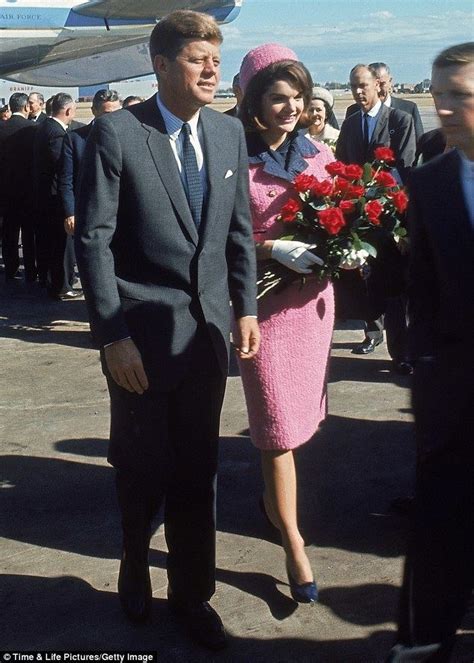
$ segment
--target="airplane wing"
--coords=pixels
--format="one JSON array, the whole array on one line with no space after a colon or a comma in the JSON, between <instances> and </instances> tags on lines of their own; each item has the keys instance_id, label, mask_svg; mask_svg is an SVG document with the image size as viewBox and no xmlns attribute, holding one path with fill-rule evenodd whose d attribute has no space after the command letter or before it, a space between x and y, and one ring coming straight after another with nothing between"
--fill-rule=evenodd
<instances>
[{"instance_id":1,"label":"airplane wing","mask_svg":"<svg viewBox=\"0 0 474 663\"><path fill-rule=\"evenodd\" d=\"M115 80L121 80L153 73L148 46L148 37L138 36L131 40L118 35L116 41L99 37L83 39L71 39L55 45L42 55L41 64L31 62L14 72L10 66L7 79L22 83L40 86L80 86L100 84ZM21 53L18 53L17 63L22 61ZM2 67L0 63L0 78L2 75Z\"/></svg>"},{"instance_id":2,"label":"airplane wing","mask_svg":"<svg viewBox=\"0 0 474 663\"><path fill-rule=\"evenodd\" d=\"M141 19L160 18L177 9L190 9L210 13L220 22L225 22L228 15L241 6L243 0L92 0L74 7L74 11L83 15L109 19L117 18L128 19Z\"/></svg>"}]
</instances>

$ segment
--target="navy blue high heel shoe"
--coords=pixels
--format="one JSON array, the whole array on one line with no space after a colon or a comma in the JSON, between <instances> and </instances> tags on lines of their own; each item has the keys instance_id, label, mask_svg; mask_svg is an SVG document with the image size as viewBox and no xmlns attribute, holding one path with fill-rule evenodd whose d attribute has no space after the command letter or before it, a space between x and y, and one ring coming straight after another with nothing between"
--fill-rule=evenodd
<instances>
[{"instance_id":1,"label":"navy blue high heel shoe","mask_svg":"<svg viewBox=\"0 0 474 663\"><path fill-rule=\"evenodd\" d=\"M318 599L318 589L315 581L300 584L296 583L289 570L287 565L287 574L290 587L290 592L293 600L299 603L315 603Z\"/></svg>"}]
</instances>

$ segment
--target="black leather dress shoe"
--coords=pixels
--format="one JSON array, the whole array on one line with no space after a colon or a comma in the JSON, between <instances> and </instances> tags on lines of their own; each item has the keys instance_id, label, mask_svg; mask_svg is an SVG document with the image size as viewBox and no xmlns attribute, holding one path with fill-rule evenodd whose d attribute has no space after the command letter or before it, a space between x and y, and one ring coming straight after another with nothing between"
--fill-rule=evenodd
<instances>
[{"instance_id":1,"label":"black leather dress shoe","mask_svg":"<svg viewBox=\"0 0 474 663\"><path fill-rule=\"evenodd\" d=\"M222 621L216 611L212 608L208 602L184 602L178 601L168 595L168 606L171 612L181 620L185 625L192 639L199 644L213 651L217 651L225 648L228 644L227 637Z\"/></svg>"},{"instance_id":2,"label":"black leather dress shoe","mask_svg":"<svg viewBox=\"0 0 474 663\"><path fill-rule=\"evenodd\" d=\"M126 615L133 623L142 623L146 622L150 614L152 597L152 591L148 564L146 560L140 560L124 553L121 561L118 582L118 591L121 604Z\"/></svg>"},{"instance_id":3,"label":"black leather dress shoe","mask_svg":"<svg viewBox=\"0 0 474 663\"><path fill-rule=\"evenodd\" d=\"M362 343L355 347L352 351L353 354L364 355L374 352L375 348L383 342L383 338L377 339L372 338L372 339L366 337Z\"/></svg>"}]
</instances>

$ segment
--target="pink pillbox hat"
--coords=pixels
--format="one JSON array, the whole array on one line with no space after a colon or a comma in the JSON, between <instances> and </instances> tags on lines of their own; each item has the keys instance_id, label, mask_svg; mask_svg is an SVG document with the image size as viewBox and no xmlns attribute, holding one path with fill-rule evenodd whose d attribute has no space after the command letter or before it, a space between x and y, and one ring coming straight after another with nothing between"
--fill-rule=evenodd
<instances>
[{"instance_id":1,"label":"pink pillbox hat","mask_svg":"<svg viewBox=\"0 0 474 663\"><path fill-rule=\"evenodd\" d=\"M240 70L240 86L244 95L248 84L255 74L264 69L271 64L285 60L299 61L297 55L290 48L274 43L270 43L261 45L253 49L246 54L242 62Z\"/></svg>"}]
</instances>

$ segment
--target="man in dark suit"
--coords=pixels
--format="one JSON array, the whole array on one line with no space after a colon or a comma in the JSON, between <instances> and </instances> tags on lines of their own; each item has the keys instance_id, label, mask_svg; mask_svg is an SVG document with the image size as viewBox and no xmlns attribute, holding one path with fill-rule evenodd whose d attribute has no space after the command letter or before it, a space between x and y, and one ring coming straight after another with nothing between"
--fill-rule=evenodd
<instances>
[{"instance_id":1,"label":"man in dark suit","mask_svg":"<svg viewBox=\"0 0 474 663\"><path fill-rule=\"evenodd\" d=\"M12 117L0 125L0 170L2 174L0 184L0 197L3 214L2 239L2 254L4 262L6 281L16 277L20 268L19 245L20 230L26 282L36 281L36 269L33 212L32 206L31 185L34 127L28 120L29 109L27 94L15 93L10 97L9 105L12 110Z\"/></svg>"},{"instance_id":2,"label":"man in dark suit","mask_svg":"<svg viewBox=\"0 0 474 663\"><path fill-rule=\"evenodd\" d=\"M74 130L68 131L64 137L58 171L58 191L61 201L65 229L67 236L65 253L68 257L68 263L75 265L74 239L75 213L75 198L77 194L80 167L87 139L93 126L93 122ZM118 93L114 90L100 89L95 93L92 104L92 113L95 119L103 115L120 109L121 105ZM71 278L69 296L78 290L72 290L73 283Z\"/></svg>"},{"instance_id":3,"label":"man in dark suit","mask_svg":"<svg viewBox=\"0 0 474 663\"><path fill-rule=\"evenodd\" d=\"M466 611L474 584L474 443L474 359L471 351L474 322L474 102L474 42L449 47L434 59L432 74L432 93L444 133L449 144L457 147L414 170L410 178L410 225L411 249L409 289L410 335L413 356L416 360L412 392L418 459L412 539L408 549L402 592L398 642L388 660L393 663L412 661L447 662L450 658L455 634Z\"/></svg>"},{"instance_id":4,"label":"man in dark suit","mask_svg":"<svg viewBox=\"0 0 474 663\"><path fill-rule=\"evenodd\" d=\"M346 163L356 163L360 165L373 160L374 149L379 146L391 147L395 155L395 166L402 181L406 180L408 172L414 161L416 145L413 121L408 113L383 105L379 97L380 83L373 70L366 65L356 65L352 70L350 76L351 89L360 111L344 119L336 148L336 157ZM379 252L367 284L373 315L372 319L366 318L364 341L352 351L356 354L370 354L383 340L384 319L381 314L387 313L385 320L388 348L396 371L407 374L412 370L406 356L406 317L403 297L398 296L402 273L401 258L388 242ZM361 286L359 274L349 273L342 275L340 282L336 284L336 300L349 299L354 289L354 299L358 299L357 290L365 293L366 288Z\"/></svg>"},{"instance_id":5,"label":"man in dark suit","mask_svg":"<svg viewBox=\"0 0 474 663\"><path fill-rule=\"evenodd\" d=\"M49 117L37 127L34 145L34 162L33 167L35 194L38 212L36 237L38 273L40 283L46 285L49 277L49 295L56 299L70 299L83 293L73 291L71 281L74 270L73 256L65 254L66 236L58 191L58 167L64 138L69 125L74 117L76 107L71 95L59 93L52 99L52 117Z\"/></svg>"},{"instance_id":6,"label":"man in dark suit","mask_svg":"<svg viewBox=\"0 0 474 663\"><path fill-rule=\"evenodd\" d=\"M393 81L390 69L384 62L377 62L367 65L375 74L379 82L379 98L383 104L389 107L407 112L413 118L416 142L418 142L424 131L422 122L418 108L415 102L398 97L392 96L393 85ZM346 118L360 110L358 104L354 103L347 108L346 113Z\"/></svg>"},{"instance_id":7,"label":"man in dark suit","mask_svg":"<svg viewBox=\"0 0 474 663\"><path fill-rule=\"evenodd\" d=\"M103 366L111 398L111 441L108 459L117 470L117 486L123 526L123 549L118 588L122 606L131 620L144 621L149 615L152 593L147 563L152 519L164 500L165 533L169 551L167 560L169 608L184 620L197 642L216 650L227 644L222 622L208 602L215 590L215 489L219 420L228 362L230 299L235 320L234 342L241 357L251 359L258 349L259 338L256 318L255 253L249 212L247 159L243 129L239 121L204 107L212 101L219 79L221 33L213 18L191 11L175 11L158 23L150 38L151 59L159 81L159 93L143 103L103 116L95 122L85 150L76 210L76 253L94 335L102 347Z\"/></svg>"},{"instance_id":8,"label":"man in dark suit","mask_svg":"<svg viewBox=\"0 0 474 663\"><path fill-rule=\"evenodd\" d=\"M44 110L44 103L45 105L44 97L41 93L37 92L31 92L28 98L29 110L30 111L29 116L29 120L39 124L43 122L48 118Z\"/></svg>"}]
</instances>

